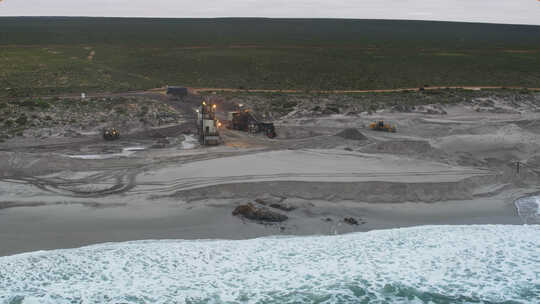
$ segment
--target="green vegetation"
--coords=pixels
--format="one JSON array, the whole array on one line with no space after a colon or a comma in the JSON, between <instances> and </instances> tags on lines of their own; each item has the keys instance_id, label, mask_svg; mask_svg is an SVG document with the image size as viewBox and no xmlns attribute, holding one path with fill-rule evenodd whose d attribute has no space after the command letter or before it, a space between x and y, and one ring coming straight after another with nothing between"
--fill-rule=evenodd
<instances>
[{"instance_id":1,"label":"green vegetation","mask_svg":"<svg viewBox=\"0 0 540 304\"><path fill-rule=\"evenodd\" d=\"M15 97L56 95L69 93L138 90L177 84L195 87L211 87L318 90L398 88L402 87L471 85L476 86L509 86L540 87L540 26L527 26L436 22L367 20L204 19L66 18L0 18L0 97Z\"/></svg>"},{"instance_id":2,"label":"green vegetation","mask_svg":"<svg viewBox=\"0 0 540 304\"><path fill-rule=\"evenodd\" d=\"M82 99L78 98L15 98L6 102L0 102L0 139L19 135L26 131L39 137L48 135L49 131L61 133L72 127L78 130L85 127L94 128L100 123L112 121L117 125L128 124L140 119L152 126L157 125L177 122L179 117L177 112L171 110L169 106L144 97L98 97ZM43 133L35 130L46 129Z\"/></svg>"},{"instance_id":3,"label":"green vegetation","mask_svg":"<svg viewBox=\"0 0 540 304\"><path fill-rule=\"evenodd\" d=\"M22 114L17 118L16 122L17 124L22 126L26 124L28 120L27 116L24 113Z\"/></svg>"}]
</instances>

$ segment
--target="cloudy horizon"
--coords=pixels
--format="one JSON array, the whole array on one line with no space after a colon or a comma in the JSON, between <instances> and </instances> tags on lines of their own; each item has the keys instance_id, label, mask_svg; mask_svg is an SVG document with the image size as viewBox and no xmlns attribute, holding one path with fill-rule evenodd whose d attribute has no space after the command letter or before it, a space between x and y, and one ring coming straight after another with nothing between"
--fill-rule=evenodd
<instances>
[{"instance_id":1,"label":"cloudy horizon","mask_svg":"<svg viewBox=\"0 0 540 304\"><path fill-rule=\"evenodd\" d=\"M339 0L233 0L226 1L212 0L200 0L196 2L179 0L156 0L152 1L142 0L49 0L45 6L42 0L0 0L0 16L78 16L101 17L143 17L188 18L245 17L289 18L324 18L426 20L518 24L540 25L540 0L452 0L365 0L361 1Z\"/></svg>"}]
</instances>

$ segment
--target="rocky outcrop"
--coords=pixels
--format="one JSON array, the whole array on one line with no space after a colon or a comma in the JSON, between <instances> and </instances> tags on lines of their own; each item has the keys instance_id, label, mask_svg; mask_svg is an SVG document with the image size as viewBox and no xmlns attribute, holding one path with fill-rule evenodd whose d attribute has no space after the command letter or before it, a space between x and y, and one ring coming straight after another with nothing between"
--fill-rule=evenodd
<instances>
[{"instance_id":1,"label":"rocky outcrop","mask_svg":"<svg viewBox=\"0 0 540 304\"><path fill-rule=\"evenodd\" d=\"M272 208L277 209L288 212L295 210L297 207L292 205L288 203L283 202L284 198L277 198L277 200L272 198L267 198L269 199L256 199L255 202L262 205L271 207Z\"/></svg>"},{"instance_id":2,"label":"rocky outcrop","mask_svg":"<svg viewBox=\"0 0 540 304\"><path fill-rule=\"evenodd\" d=\"M359 222L355 219L352 217L346 217L345 219L344 217L344 222L350 225L359 225Z\"/></svg>"},{"instance_id":3,"label":"rocky outcrop","mask_svg":"<svg viewBox=\"0 0 540 304\"><path fill-rule=\"evenodd\" d=\"M258 207L251 203L246 204L238 206L233 210L232 215L235 216L240 216L247 219L262 222L283 222L289 218L285 215L281 214L277 212L272 211L267 208L263 207Z\"/></svg>"},{"instance_id":4,"label":"rocky outcrop","mask_svg":"<svg viewBox=\"0 0 540 304\"><path fill-rule=\"evenodd\" d=\"M289 204L283 203L274 203L269 205L272 208L278 209L284 211L289 212L294 210L298 208Z\"/></svg>"}]
</instances>

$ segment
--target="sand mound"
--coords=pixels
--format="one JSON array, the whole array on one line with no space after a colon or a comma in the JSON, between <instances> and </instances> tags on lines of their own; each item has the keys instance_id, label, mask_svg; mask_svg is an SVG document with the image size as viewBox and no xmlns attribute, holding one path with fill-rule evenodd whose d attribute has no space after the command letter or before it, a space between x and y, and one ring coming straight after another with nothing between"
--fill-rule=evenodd
<instances>
[{"instance_id":1,"label":"sand mound","mask_svg":"<svg viewBox=\"0 0 540 304\"><path fill-rule=\"evenodd\" d=\"M473 198L475 190L484 185L492 184L494 177L490 176L475 176L456 181L432 182L386 182L378 181L356 182L315 182L285 181L242 183L214 185L201 188L179 191L172 195L186 201L194 201L211 198L218 199L234 199L240 197L246 198L255 197L265 191L274 195L313 201L320 200L336 202L337 201L357 201L371 203L433 202L453 200L468 200ZM240 210L232 215L238 215Z\"/></svg>"},{"instance_id":2,"label":"sand mound","mask_svg":"<svg viewBox=\"0 0 540 304\"><path fill-rule=\"evenodd\" d=\"M535 153L540 147L540 139L539 135L520 128L514 124L507 124L494 132L483 134L472 134L452 135L440 138L434 143L434 146L449 153L467 153L476 158L492 158L509 162L519 159L523 159L529 155Z\"/></svg>"},{"instance_id":3,"label":"sand mound","mask_svg":"<svg viewBox=\"0 0 540 304\"><path fill-rule=\"evenodd\" d=\"M388 141L375 143L367 146L362 149L362 152L371 153L381 153L404 154L424 154L429 153L433 151L433 149L429 142L425 141L400 140L398 141Z\"/></svg>"},{"instance_id":4,"label":"sand mound","mask_svg":"<svg viewBox=\"0 0 540 304\"><path fill-rule=\"evenodd\" d=\"M336 134L336 136L341 137L345 139L354 140L367 140L367 137L365 136L356 129L352 128L348 128Z\"/></svg>"}]
</instances>

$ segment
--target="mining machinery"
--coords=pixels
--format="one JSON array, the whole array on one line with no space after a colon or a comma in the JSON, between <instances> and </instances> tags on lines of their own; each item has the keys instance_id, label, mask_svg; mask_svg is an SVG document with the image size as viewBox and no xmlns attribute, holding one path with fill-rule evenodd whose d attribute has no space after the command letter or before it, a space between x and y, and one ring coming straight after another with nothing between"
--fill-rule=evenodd
<instances>
[{"instance_id":1,"label":"mining machinery","mask_svg":"<svg viewBox=\"0 0 540 304\"><path fill-rule=\"evenodd\" d=\"M210 104L203 101L201 105L197 111L197 125L199 140L202 145L217 145L221 142L219 134L218 122L215 116L215 112L217 107L215 104Z\"/></svg>"}]
</instances>

